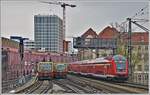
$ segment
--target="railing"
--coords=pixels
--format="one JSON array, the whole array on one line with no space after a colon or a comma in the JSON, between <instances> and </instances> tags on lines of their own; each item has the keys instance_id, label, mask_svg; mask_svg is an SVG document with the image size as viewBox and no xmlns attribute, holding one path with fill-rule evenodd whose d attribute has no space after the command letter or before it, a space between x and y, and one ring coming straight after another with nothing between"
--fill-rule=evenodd
<instances>
[{"instance_id":1,"label":"railing","mask_svg":"<svg viewBox=\"0 0 150 95\"><path fill-rule=\"evenodd\" d=\"M138 84L144 85L148 85L149 83L149 73L144 73L140 72L142 73L137 72L139 73L134 73L132 80L129 80L129 82L132 82Z\"/></svg>"}]
</instances>

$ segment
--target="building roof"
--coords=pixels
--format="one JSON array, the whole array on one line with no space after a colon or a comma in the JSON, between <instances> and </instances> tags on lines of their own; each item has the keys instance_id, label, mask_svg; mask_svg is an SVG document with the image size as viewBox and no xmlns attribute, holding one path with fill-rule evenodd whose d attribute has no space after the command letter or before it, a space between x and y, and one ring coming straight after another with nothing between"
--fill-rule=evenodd
<instances>
[{"instance_id":1,"label":"building roof","mask_svg":"<svg viewBox=\"0 0 150 95\"><path fill-rule=\"evenodd\" d=\"M90 38L88 37L92 38L90 37L94 38L97 38L98 36L96 32L91 28L89 28L81 37L86 38Z\"/></svg>"},{"instance_id":2,"label":"building roof","mask_svg":"<svg viewBox=\"0 0 150 95\"><path fill-rule=\"evenodd\" d=\"M90 28L80 37L87 38L88 38L92 36L92 38L94 38L98 37L103 39L107 39L118 38L120 36L121 39L122 37L125 42L129 41L128 40L128 33L127 32L121 33L115 28L113 27L108 26L104 28L99 34L98 36L95 31L91 28ZM147 32L132 32L132 38L131 36L132 42L143 42L147 44L149 41L149 33Z\"/></svg>"},{"instance_id":3,"label":"building roof","mask_svg":"<svg viewBox=\"0 0 150 95\"><path fill-rule=\"evenodd\" d=\"M115 28L108 26L102 30L99 34L99 36L98 34L99 38L110 39L115 38L119 33Z\"/></svg>"},{"instance_id":4,"label":"building roof","mask_svg":"<svg viewBox=\"0 0 150 95\"><path fill-rule=\"evenodd\" d=\"M149 42L149 33L147 32L137 32L133 33L131 37L133 38L131 38L133 42Z\"/></svg>"},{"instance_id":5,"label":"building roof","mask_svg":"<svg viewBox=\"0 0 150 95\"><path fill-rule=\"evenodd\" d=\"M132 42L149 42L149 33L147 32L132 32L131 38L132 40ZM128 39L128 33L125 33L122 35L123 39L127 41Z\"/></svg>"}]
</instances>

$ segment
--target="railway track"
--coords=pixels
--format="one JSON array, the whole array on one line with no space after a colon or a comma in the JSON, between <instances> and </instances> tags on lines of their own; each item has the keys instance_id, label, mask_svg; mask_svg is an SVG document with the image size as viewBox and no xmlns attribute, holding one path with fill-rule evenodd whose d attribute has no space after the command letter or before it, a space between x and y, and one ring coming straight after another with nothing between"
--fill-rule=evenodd
<instances>
[{"instance_id":1,"label":"railway track","mask_svg":"<svg viewBox=\"0 0 150 95\"><path fill-rule=\"evenodd\" d=\"M21 93L24 94L22 93L27 93L32 89L40 85L40 82L36 80L34 80L30 85L23 87L23 88L16 91L15 90L15 94Z\"/></svg>"},{"instance_id":2,"label":"railway track","mask_svg":"<svg viewBox=\"0 0 150 95\"><path fill-rule=\"evenodd\" d=\"M97 89L93 87L91 87L91 86L84 83L80 81L76 80L65 79L61 79L59 80L55 81L57 80L53 81L56 85L57 84L63 88L66 89L66 92L63 93L69 93L67 92L71 93L84 94L91 94L98 93L96 94L105 93L109 93L107 92L102 89L100 90L101 89Z\"/></svg>"},{"instance_id":3,"label":"railway track","mask_svg":"<svg viewBox=\"0 0 150 95\"><path fill-rule=\"evenodd\" d=\"M53 85L52 82L48 81L39 81L40 83L38 86L34 87L26 93L24 94L43 94L47 93L51 88L52 90Z\"/></svg>"},{"instance_id":4,"label":"railway track","mask_svg":"<svg viewBox=\"0 0 150 95\"><path fill-rule=\"evenodd\" d=\"M113 84L124 86L137 88L145 90L149 91L147 90L149 90L148 86L139 85L131 83L125 82L123 83L115 83Z\"/></svg>"},{"instance_id":5,"label":"railway track","mask_svg":"<svg viewBox=\"0 0 150 95\"><path fill-rule=\"evenodd\" d=\"M138 93L143 94L148 93L148 90L139 88L137 87L126 86L124 85L118 84L107 82L92 79L78 76L78 77L70 75L68 75L68 78L73 81L75 81L75 79L77 83L77 80L91 86L91 87L104 91L102 92L111 93Z\"/></svg>"},{"instance_id":6,"label":"railway track","mask_svg":"<svg viewBox=\"0 0 150 95\"><path fill-rule=\"evenodd\" d=\"M94 87L93 87L90 85L80 80L72 79L68 78L67 80L69 80L71 84L74 83L72 84L76 84L79 89L78 85L79 86L80 86L81 89L83 89L85 93L91 94L98 93L98 94L103 93L110 93L108 92L107 92L102 89L98 89Z\"/></svg>"},{"instance_id":7,"label":"railway track","mask_svg":"<svg viewBox=\"0 0 150 95\"><path fill-rule=\"evenodd\" d=\"M28 94L46 94L44 93L51 94L60 94L69 93L86 94L112 94L123 93L128 94L126 93L135 94L146 94L148 93L148 89L140 88L137 86L132 86L126 83L117 83L105 81L96 80L96 79L87 78L80 76L76 77L78 76L73 75L69 75L68 74L67 79L60 79L54 80L56 79L49 81L37 81L33 84L30 86L20 91L19 92L19 93Z\"/></svg>"},{"instance_id":8,"label":"railway track","mask_svg":"<svg viewBox=\"0 0 150 95\"><path fill-rule=\"evenodd\" d=\"M81 93L80 94L85 92L81 90L82 89L81 87L78 86L79 88L78 89L77 86L77 85L69 83L70 82L65 79L61 79L56 81L55 79L53 82L58 85L64 89L65 89L64 93L79 93L77 94ZM80 90L79 87L80 89L81 88Z\"/></svg>"}]
</instances>

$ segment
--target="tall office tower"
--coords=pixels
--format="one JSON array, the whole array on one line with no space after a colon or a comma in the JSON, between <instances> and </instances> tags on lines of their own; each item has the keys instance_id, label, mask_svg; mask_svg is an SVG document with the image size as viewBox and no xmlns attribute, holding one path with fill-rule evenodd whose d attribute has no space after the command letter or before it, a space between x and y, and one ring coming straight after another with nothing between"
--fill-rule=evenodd
<instances>
[{"instance_id":1,"label":"tall office tower","mask_svg":"<svg viewBox=\"0 0 150 95\"><path fill-rule=\"evenodd\" d=\"M63 52L63 26L62 19L55 15L35 15L34 18L34 37L36 45L36 49L41 50L55 52Z\"/></svg>"}]
</instances>

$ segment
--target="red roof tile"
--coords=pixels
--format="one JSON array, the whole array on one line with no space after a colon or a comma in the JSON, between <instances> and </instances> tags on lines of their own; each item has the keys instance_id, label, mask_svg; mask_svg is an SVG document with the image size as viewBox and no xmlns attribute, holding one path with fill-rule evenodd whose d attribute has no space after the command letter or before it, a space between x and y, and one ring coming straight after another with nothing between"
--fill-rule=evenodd
<instances>
[{"instance_id":1,"label":"red roof tile","mask_svg":"<svg viewBox=\"0 0 150 95\"><path fill-rule=\"evenodd\" d=\"M100 32L98 36L101 38L107 39L111 39L116 37L119 33L115 28L108 26Z\"/></svg>"},{"instance_id":2,"label":"red roof tile","mask_svg":"<svg viewBox=\"0 0 150 95\"><path fill-rule=\"evenodd\" d=\"M135 42L141 42L141 41L145 42L149 42L149 33L147 32L136 32L132 34L132 41Z\"/></svg>"},{"instance_id":3,"label":"red roof tile","mask_svg":"<svg viewBox=\"0 0 150 95\"><path fill-rule=\"evenodd\" d=\"M132 40L132 42L149 42L149 33L147 32L132 32L131 38ZM124 40L128 40L128 34L126 33L122 35L122 36Z\"/></svg>"},{"instance_id":4,"label":"red roof tile","mask_svg":"<svg viewBox=\"0 0 150 95\"><path fill-rule=\"evenodd\" d=\"M87 38L88 36L92 36L92 38L97 38L98 36L96 32L91 28L90 28L80 37Z\"/></svg>"}]
</instances>

